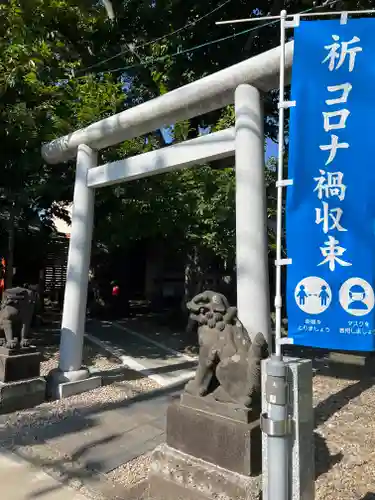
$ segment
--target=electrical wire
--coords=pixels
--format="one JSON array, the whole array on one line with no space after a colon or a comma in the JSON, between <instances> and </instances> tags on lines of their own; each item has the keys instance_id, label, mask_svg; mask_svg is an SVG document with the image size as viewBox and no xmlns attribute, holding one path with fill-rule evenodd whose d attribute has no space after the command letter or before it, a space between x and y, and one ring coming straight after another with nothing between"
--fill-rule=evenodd
<instances>
[{"instance_id":1,"label":"electrical wire","mask_svg":"<svg viewBox=\"0 0 375 500\"><path fill-rule=\"evenodd\" d=\"M211 41L207 42L185 49L177 51L173 53L158 57L154 58L150 58L149 60L145 59L139 63L138 63L124 67L116 68L112 70L105 72L110 74L122 71L126 71L135 68L155 63L156 62L161 62L167 59L185 54L194 52L199 49L231 39L232 39L250 32L256 29L269 25L276 23L274 21L269 23L268 23L261 26L241 31L232 35L227 36Z\"/></svg>"},{"instance_id":2,"label":"electrical wire","mask_svg":"<svg viewBox=\"0 0 375 500\"><path fill-rule=\"evenodd\" d=\"M204 19L210 16L219 10L233 0L225 0L225 1L209 12L194 21L191 21L182 27L176 30L147 42L142 44L131 47L131 50L138 50L153 44L177 34L186 29L194 26ZM77 73L85 72L89 70L100 66L124 54L129 51L129 47L108 58L102 60L81 70L78 70Z\"/></svg>"},{"instance_id":3,"label":"electrical wire","mask_svg":"<svg viewBox=\"0 0 375 500\"><path fill-rule=\"evenodd\" d=\"M176 52L162 56L153 58L145 59L141 62L123 67L116 68L112 70L95 72L95 74L101 73L114 74L112 73L125 72L140 67L156 63L157 62L162 62L170 58L179 56L188 53L194 52L202 48L210 46L227 40L232 39L262 28L276 24L279 20L273 20L271 21L224 37L210 41L185 49L176 51ZM340 0L334 0L319 6L315 6L300 12L294 15L304 14L323 7L327 7L335 4ZM92 67L90 67L80 71L86 71ZM125 52L131 50L128 48L122 52ZM81 76L76 78L84 78L85 75ZM134 47L132 50L136 49L138 47ZM101 60L100 64L104 62Z\"/></svg>"}]
</instances>

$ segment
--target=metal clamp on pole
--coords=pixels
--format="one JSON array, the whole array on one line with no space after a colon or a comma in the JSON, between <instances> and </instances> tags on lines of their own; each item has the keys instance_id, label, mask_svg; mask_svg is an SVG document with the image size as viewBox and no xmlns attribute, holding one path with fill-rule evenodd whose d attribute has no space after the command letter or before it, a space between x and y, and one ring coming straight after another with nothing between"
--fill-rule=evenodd
<instances>
[{"instance_id":1,"label":"metal clamp on pole","mask_svg":"<svg viewBox=\"0 0 375 500\"><path fill-rule=\"evenodd\" d=\"M291 430L291 420L289 419L276 421L270 419L267 413L263 413L261 416L261 428L262 432L263 432L269 436L273 436L280 437L290 434Z\"/></svg>"},{"instance_id":2,"label":"metal clamp on pole","mask_svg":"<svg viewBox=\"0 0 375 500\"><path fill-rule=\"evenodd\" d=\"M289 500L289 480L288 467L290 447L291 421L289 414L289 394L287 376L287 365L283 360L273 355L268 361L266 365L266 382L265 393L267 405L267 412L261 415L261 429L267 436L268 479L268 498L264 500Z\"/></svg>"}]
</instances>

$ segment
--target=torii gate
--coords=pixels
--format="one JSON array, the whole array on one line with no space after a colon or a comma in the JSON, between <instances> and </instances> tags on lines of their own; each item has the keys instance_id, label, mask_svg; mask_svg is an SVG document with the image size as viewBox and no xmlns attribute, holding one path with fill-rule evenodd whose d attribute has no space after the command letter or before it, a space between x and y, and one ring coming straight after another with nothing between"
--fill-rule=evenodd
<instances>
[{"instance_id":1,"label":"torii gate","mask_svg":"<svg viewBox=\"0 0 375 500\"><path fill-rule=\"evenodd\" d=\"M88 280L92 237L94 208L94 189L101 187L187 167L203 164L214 160L235 156L236 184L236 250L237 272L237 304L240 318L247 330L253 333L262 332L267 338L270 334L270 317L266 220L266 203L264 181L264 146L263 117L261 93L277 87L280 68L280 47L268 51L93 124L42 146L42 155L47 162L54 164L77 157L67 275L62 320L59 369L53 376L52 384L57 397L62 397L61 383L70 382L69 394L77 393L92 387L86 383L90 373L82 365L82 350L84 338ZM236 123L235 127L122 160L97 166L97 151L179 121L189 119L223 107L235 102ZM291 69L293 54L293 41L285 45L285 66L288 77Z\"/></svg>"}]
</instances>

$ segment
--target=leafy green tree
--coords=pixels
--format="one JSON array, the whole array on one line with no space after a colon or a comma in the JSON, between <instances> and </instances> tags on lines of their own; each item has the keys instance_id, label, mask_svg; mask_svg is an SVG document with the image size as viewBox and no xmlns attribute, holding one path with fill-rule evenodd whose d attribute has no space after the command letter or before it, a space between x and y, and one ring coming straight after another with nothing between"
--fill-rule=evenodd
<instances>
[{"instance_id":1,"label":"leafy green tree","mask_svg":"<svg viewBox=\"0 0 375 500\"><path fill-rule=\"evenodd\" d=\"M0 231L5 233L10 263L14 244L14 231L24 230L35 217L48 227L53 215L65 217L64 204L71 200L74 171L73 162L60 166L45 165L39 152L42 143L119 111L131 107L279 44L279 32L276 24L263 26L263 22L240 26L242 30L252 30L237 36L238 26L215 26L215 20L245 17L251 14L246 0L176 2L172 0L106 0L102 2L87 0L6 0L0 4L0 138L3 148L0 184ZM227 266L234 266L234 173L231 168L213 169L207 166L155 177L100 190L96 197L96 240L100 249L128 248L130 242L145 240L150 242L164 239L191 255L200 271L207 268L214 254ZM233 107L229 107L183 123L174 124L174 141L195 137L203 126L217 131L234 123ZM101 152L101 161L110 161L166 146L160 130ZM285 8L290 12L296 12L312 7L307 0L294 1L260 0L252 7L254 16L274 14ZM266 97L266 136L275 138L277 119L276 95L271 92ZM275 207L274 172L267 168L266 174L269 203L269 216L273 218ZM348 1L335 3L334 8L352 8L369 7L371 3ZM221 37L226 39L219 42L210 43ZM192 46L200 46L197 50L189 51Z\"/></svg>"},{"instance_id":2,"label":"leafy green tree","mask_svg":"<svg viewBox=\"0 0 375 500\"><path fill-rule=\"evenodd\" d=\"M87 1L73 2L58 0L9 0L0 4L0 139L2 146L0 188L0 207L2 231L7 233L7 244L0 249L7 254L7 286L11 285L15 231L22 230L36 218L44 225L50 225L52 215L68 216L59 202L70 201L73 175L72 164L61 168L44 164L40 152L41 144L75 128L117 111L124 98L120 82L113 82L112 76L90 77L70 80L73 70L82 60L81 53L87 51L96 25L106 21L101 8Z\"/></svg>"}]
</instances>

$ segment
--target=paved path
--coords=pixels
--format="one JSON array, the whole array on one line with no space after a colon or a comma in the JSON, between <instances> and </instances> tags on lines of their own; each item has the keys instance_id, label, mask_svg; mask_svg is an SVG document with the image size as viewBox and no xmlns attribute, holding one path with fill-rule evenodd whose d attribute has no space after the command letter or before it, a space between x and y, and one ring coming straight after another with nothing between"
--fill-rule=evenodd
<instances>
[{"instance_id":1,"label":"paved path","mask_svg":"<svg viewBox=\"0 0 375 500\"><path fill-rule=\"evenodd\" d=\"M150 451L165 441L166 409L173 399L178 398L187 380L195 374L196 359L185 355L122 325L101 321L89 321L87 331L95 339L123 360L124 365L147 374L165 387L148 393L139 394L132 398L97 406L93 405L82 411L71 413L64 418L48 425L36 426L33 432L34 443L44 443L58 451L60 455L70 457L77 462L82 470L104 474L113 470L133 459ZM0 451L0 477L3 499L9 500L85 500L85 497L70 489L16 456L6 451Z\"/></svg>"},{"instance_id":2,"label":"paved path","mask_svg":"<svg viewBox=\"0 0 375 500\"><path fill-rule=\"evenodd\" d=\"M120 358L125 366L142 373L146 375L162 386L168 386L180 382L186 381L194 377L197 362L196 358L179 352L168 346L138 331L134 327L130 328L126 322L116 322L92 320L87 322L87 334L92 341L96 341L104 347L110 352Z\"/></svg>"},{"instance_id":3,"label":"paved path","mask_svg":"<svg viewBox=\"0 0 375 500\"><path fill-rule=\"evenodd\" d=\"M97 410L93 409L83 413L73 415L34 432L35 439L47 442L49 446L58 449L61 454L73 457L86 469L103 473L107 473L129 461L152 450L157 446L165 441L165 427L167 406L174 399L179 397L184 384L179 387L158 390L136 396L119 403L108 403L107 407Z\"/></svg>"},{"instance_id":4,"label":"paved path","mask_svg":"<svg viewBox=\"0 0 375 500\"><path fill-rule=\"evenodd\" d=\"M0 448L0 473L1 499L7 500L87 500L87 498L59 482L39 469L35 468L29 463L14 454Z\"/></svg>"},{"instance_id":5,"label":"paved path","mask_svg":"<svg viewBox=\"0 0 375 500\"><path fill-rule=\"evenodd\" d=\"M171 400L178 398L187 380L191 379L195 374L197 359L177 351L147 335L136 331L135 327L129 328L126 322L117 322L90 320L87 324L86 330L91 339L103 346L110 352L121 359L124 365L148 376L165 388L148 393L141 394L114 407L110 405L101 413L90 414L88 418L94 418L95 424L88 430L85 424L86 415L80 421L76 415L74 425L77 431L72 430L72 422L68 419L52 426L49 431L50 437L44 436L52 445L71 456L83 453L80 458L86 468L106 473L135 458L150 451L165 441L165 428L167 407Z\"/></svg>"}]
</instances>

